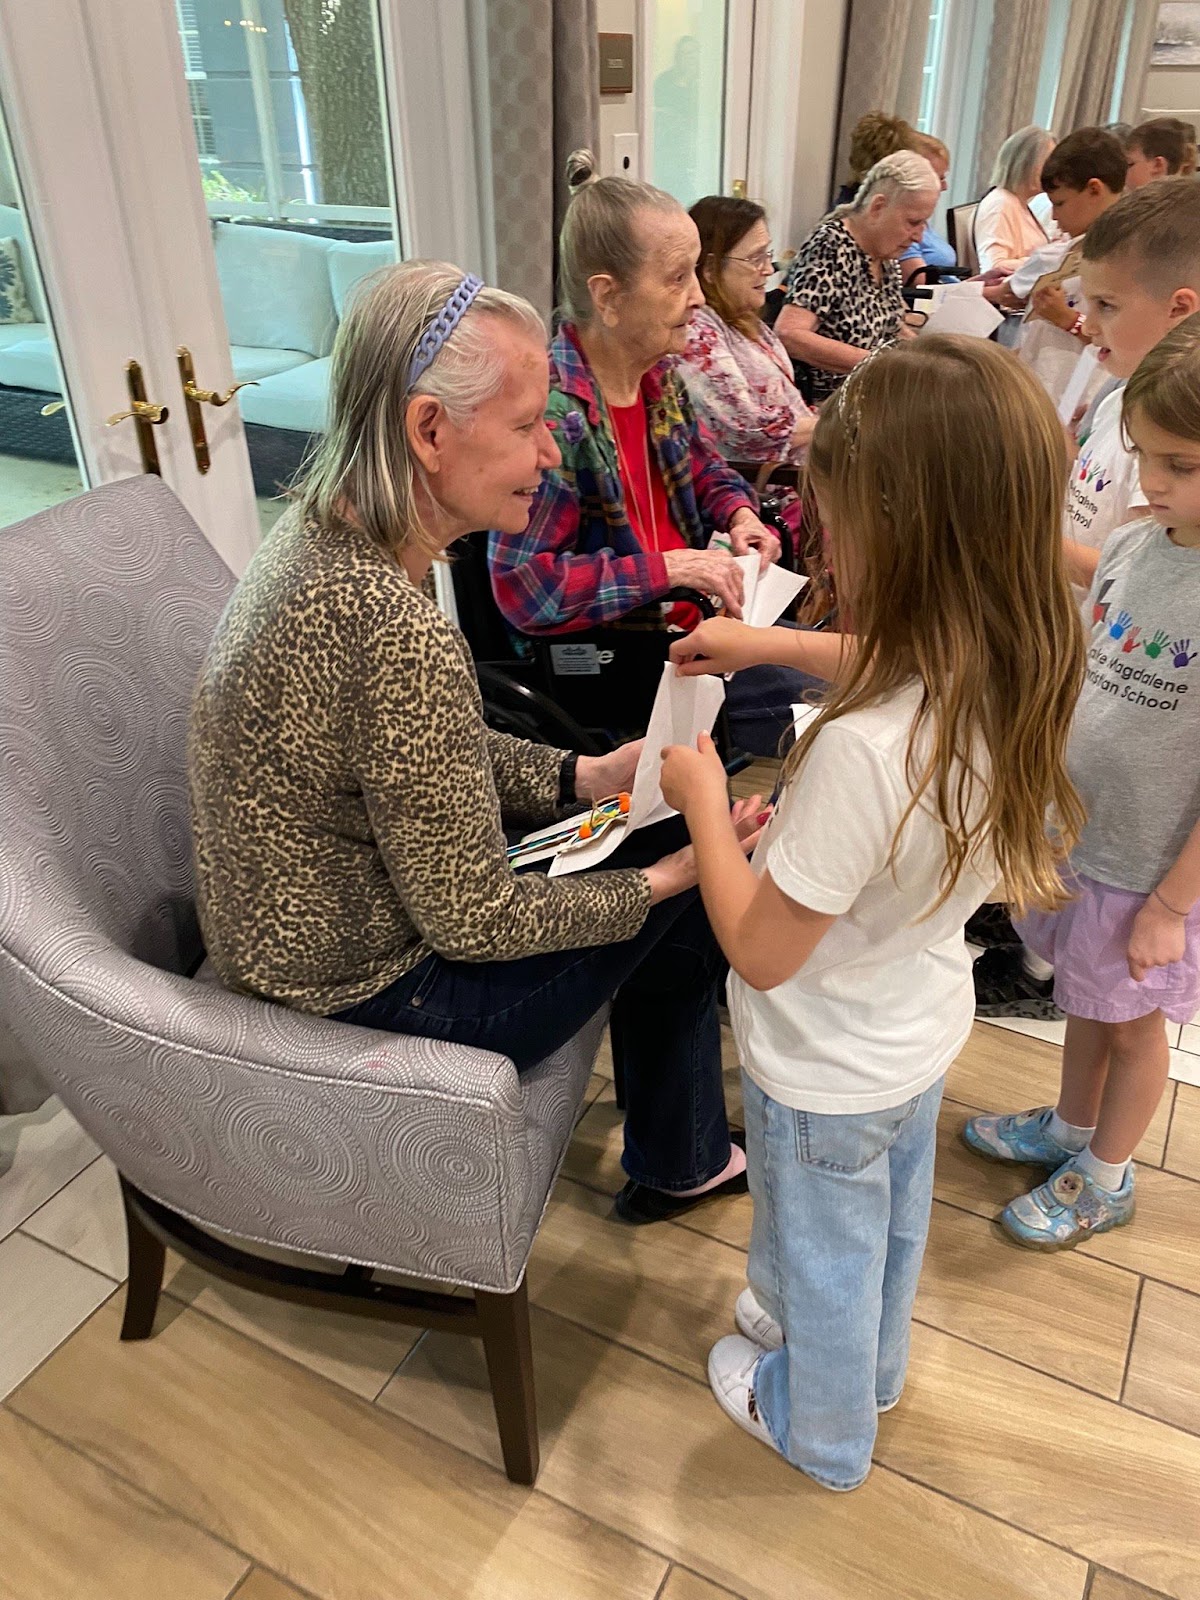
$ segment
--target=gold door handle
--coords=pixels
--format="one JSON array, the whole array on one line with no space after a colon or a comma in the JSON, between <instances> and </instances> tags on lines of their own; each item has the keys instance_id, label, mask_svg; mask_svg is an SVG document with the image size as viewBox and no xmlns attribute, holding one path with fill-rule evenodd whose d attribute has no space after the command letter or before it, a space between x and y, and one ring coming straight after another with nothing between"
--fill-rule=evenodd
<instances>
[{"instance_id":1,"label":"gold door handle","mask_svg":"<svg viewBox=\"0 0 1200 1600\"><path fill-rule=\"evenodd\" d=\"M216 390L200 388L196 383L193 358L188 347L178 347L177 360L197 469L203 475L211 469L211 459L201 406L206 403L218 408L227 405L240 388L257 385L257 380L237 381L223 394Z\"/></svg>"},{"instance_id":2,"label":"gold door handle","mask_svg":"<svg viewBox=\"0 0 1200 1600\"><path fill-rule=\"evenodd\" d=\"M145 401L135 401L129 410L116 413L106 419L105 426L113 426L131 418L154 425L158 425L167 419L169 415L167 408L161 404Z\"/></svg>"},{"instance_id":3,"label":"gold door handle","mask_svg":"<svg viewBox=\"0 0 1200 1600\"><path fill-rule=\"evenodd\" d=\"M231 384L224 394L218 394L215 389L198 389L194 383L185 383L183 387L183 399L198 401L201 405L212 406L227 406L239 389L258 389L258 378L247 378L244 382Z\"/></svg>"},{"instance_id":4,"label":"gold door handle","mask_svg":"<svg viewBox=\"0 0 1200 1600\"><path fill-rule=\"evenodd\" d=\"M104 424L110 427L131 419L135 422L144 472L162 476L153 427L164 423L170 415L167 407L149 400L146 395L143 372L140 363L133 359L126 363L126 382L130 397L130 409L110 415Z\"/></svg>"}]
</instances>

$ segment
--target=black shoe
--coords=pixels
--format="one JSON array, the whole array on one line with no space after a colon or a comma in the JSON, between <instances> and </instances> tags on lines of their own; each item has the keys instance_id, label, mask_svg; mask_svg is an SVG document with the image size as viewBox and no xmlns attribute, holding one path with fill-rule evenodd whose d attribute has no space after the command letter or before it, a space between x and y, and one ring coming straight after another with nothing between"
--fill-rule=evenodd
<instances>
[{"instance_id":1,"label":"black shoe","mask_svg":"<svg viewBox=\"0 0 1200 1600\"><path fill-rule=\"evenodd\" d=\"M1045 1021L1060 1021L1064 1014L1053 1001L1053 977L1043 981L1035 980L1025 969L1022 946L1012 948L996 948L986 951L974 963L974 978L977 1018L996 1018L1010 1016Z\"/></svg>"},{"instance_id":2,"label":"black shoe","mask_svg":"<svg viewBox=\"0 0 1200 1600\"><path fill-rule=\"evenodd\" d=\"M710 1200L726 1196L748 1193L748 1175L744 1171L699 1195L679 1196L629 1179L614 1199L614 1210L620 1219L631 1224L643 1224L675 1218ZM745 1131L735 1129L730 1132L731 1143L745 1151Z\"/></svg>"},{"instance_id":3,"label":"black shoe","mask_svg":"<svg viewBox=\"0 0 1200 1600\"><path fill-rule=\"evenodd\" d=\"M1011 947L1020 945L1021 941L1010 919L1008 908L1004 903L989 903L982 905L966 924L965 932L967 942L984 948Z\"/></svg>"}]
</instances>

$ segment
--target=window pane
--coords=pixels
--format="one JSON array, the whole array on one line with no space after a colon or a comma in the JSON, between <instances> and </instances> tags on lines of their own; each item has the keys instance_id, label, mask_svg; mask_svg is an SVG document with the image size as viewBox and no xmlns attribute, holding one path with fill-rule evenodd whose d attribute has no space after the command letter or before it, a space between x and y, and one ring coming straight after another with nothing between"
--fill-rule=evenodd
<instances>
[{"instance_id":1,"label":"window pane","mask_svg":"<svg viewBox=\"0 0 1200 1600\"><path fill-rule=\"evenodd\" d=\"M254 384L238 394L264 524L278 515L277 491L293 479L315 434L325 428L331 348L340 317L358 280L400 256L389 185L390 163L376 46L376 0L176 0L184 64L236 379Z\"/></svg>"},{"instance_id":2,"label":"window pane","mask_svg":"<svg viewBox=\"0 0 1200 1600\"><path fill-rule=\"evenodd\" d=\"M653 36L653 146L650 180L676 197L687 208L703 195L722 191L725 68L726 0L655 0Z\"/></svg>"}]
</instances>

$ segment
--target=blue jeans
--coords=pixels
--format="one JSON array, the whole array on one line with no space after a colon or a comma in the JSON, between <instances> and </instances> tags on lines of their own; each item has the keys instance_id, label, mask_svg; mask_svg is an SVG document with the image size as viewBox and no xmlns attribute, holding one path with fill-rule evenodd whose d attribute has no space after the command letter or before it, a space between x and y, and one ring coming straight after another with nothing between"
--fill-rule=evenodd
<instances>
[{"instance_id":1,"label":"blue jeans","mask_svg":"<svg viewBox=\"0 0 1200 1600\"><path fill-rule=\"evenodd\" d=\"M794 1110L771 1099L743 1073L750 1189L755 1203L747 1277L760 1304L784 1329L786 1344L759 1360L753 1383L759 1412L780 1452L794 1465L826 1487L843 1490L856 1488L869 1473L879 1411L889 1408L900 1396L907 1368L911 1314L927 1236L932 1197L936 1125L944 1079L897 1108L854 1115L824 1115Z\"/></svg>"},{"instance_id":2,"label":"blue jeans","mask_svg":"<svg viewBox=\"0 0 1200 1600\"><path fill-rule=\"evenodd\" d=\"M504 961L469 963L430 956L377 995L335 1014L338 1020L495 1051L510 1058L523 1072L566 1043L606 1001L612 1000L610 1027L614 1060L624 1071L626 1110L622 1164L628 1176L661 1190L686 1190L707 1182L729 1164L730 1144L724 1101L717 1003L726 967L695 889L652 907L642 928L630 941ZM687 838L681 819L672 819L635 834L607 863L609 867L644 865L681 846Z\"/></svg>"}]
</instances>

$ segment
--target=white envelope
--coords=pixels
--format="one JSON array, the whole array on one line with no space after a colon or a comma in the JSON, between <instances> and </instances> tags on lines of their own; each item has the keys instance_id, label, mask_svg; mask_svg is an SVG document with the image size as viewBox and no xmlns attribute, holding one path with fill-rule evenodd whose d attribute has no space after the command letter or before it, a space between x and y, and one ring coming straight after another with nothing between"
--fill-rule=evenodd
<instances>
[{"instance_id":1,"label":"white envelope","mask_svg":"<svg viewBox=\"0 0 1200 1600\"><path fill-rule=\"evenodd\" d=\"M622 840L637 829L654 824L676 814L661 795L661 750L674 743L694 746L701 731L710 733L725 697L725 685L719 677L679 678L669 660L664 666L632 787L630 812L624 826L610 827L592 841L558 854L550 869L550 876L566 875L600 863L615 851Z\"/></svg>"},{"instance_id":2,"label":"white envelope","mask_svg":"<svg viewBox=\"0 0 1200 1600\"><path fill-rule=\"evenodd\" d=\"M983 297L983 285L979 282L966 282L945 286L945 293L935 297L934 308L919 333L962 334L987 338L1004 319L1003 314Z\"/></svg>"},{"instance_id":3,"label":"white envelope","mask_svg":"<svg viewBox=\"0 0 1200 1600\"><path fill-rule=\"evenodd\" d=\"M1089 344L1081 352L1075 367L1062 393L1057 409L1060 420L1068 427L1075 412L1084 398L1089 385L1096 374L1098 363L1098 351L1094 345Z\"/></svg>"},{"instance_id":4,"label":"white envelope","mask_svg":"<svg viewBox=\"0 0 1200 1600\"><path fill-rule=\"evenodd\" d=\"M736 559L743 573L743 620L752 626L763 627L772 625L808 583L808 579L774 564L762 570L758 553L752 552Z\"/></svg>"}]
</instances>

